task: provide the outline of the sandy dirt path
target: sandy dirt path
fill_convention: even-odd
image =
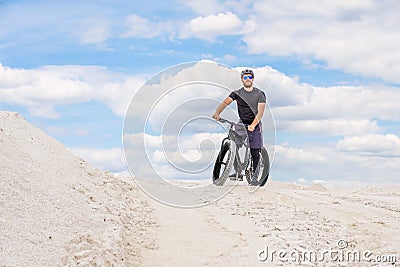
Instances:
[[[250,194],[246,185],[240,185],[216,203],[201,208],[191,209],[182,209],[169,207],[151,199],[147,201],[153,210],[155,225],[150,234],[155,241],[155,248],[143,252],[144,265],[149,266],[190,266],[293,266],[292,258],[285,257],[279,258],[276,254],[262,262],[259,258],[267,256],[259,253],[268,247],[269,252],[283,250],[287,252],[298,251],[315,251],[321,260],[323,250],[329,250],[347,252],[358,251],[362,253],[366,250],[373,252],[371,263],[362,260],[358,263],[356,258],[342,261],[340,266],[392,266],[393,258],[385,260],[391,262],[376,262],[375,255],[395,256],[398,263],[400,247],[400,203],[399,199],[400,191],[398,187],[386,187],[378,188],[365,186],[361,188],[327,188],[321,185],[303,186],[271,182],[269,186]],[[330,259],[326,253],[324,261],[317,260],[303,262],[304,266],[338,266],[335,256]],[[338,240],[344,240],[346,247],[342,249],[338,247]]]
[[[241,249],[246,243],[240,232],[226,226],[221,223],[216,213],[216,209],[213,205],[201,208],[193,209],[183,209],[167,206],[153,200],[148,202],[154,210],[153,217],[156,222],[156,226],[151,234],[152,237],[156,239],[156,247],[152,250],[148,250],[143,255],[145,266],[165,266],[166,262],[170,266],[221,266],[227,264],[234,265],[240,255]]]

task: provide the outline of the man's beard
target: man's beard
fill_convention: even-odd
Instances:
[[[247,83],[244,83],[244,87],[247,88],[251,88],[252,87],[252,83],[249,83],[247,86]]]

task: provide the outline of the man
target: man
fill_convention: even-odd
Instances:
[[[263,145],[262,136],[262,127],[261,120],[264,113],[266,102],[266,98],[264,92],[253,86],[254,74],[252,70],[246,69],[241,72],[241,78],[243,85],[243,87],[235,91],[231,92],[229,96],[218,106],[213,117],[214,119],[219,120],[221,112],[236,99],[237,102],[238,114],[242,124],[247,126],[247,130],[248,142],[250,146],[250,150],[254,167],[252,175],[251,185],[258,185],[256,178],[258,174],[258,165],[260,157],[260,151]],[[235,177],[242,174],[234,174]]]

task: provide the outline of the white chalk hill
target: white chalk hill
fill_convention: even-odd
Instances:
[[[96,169],[83,160],[75,156],[60,143],[24,120],[19,114],[11,112],[0,112],[0,266],[30,266],[81,265],[100,266],[119,265],[136,266],[141,264],[139,247],[151,245],[142,232],[144,228],[153,223],[149,217],[149,208],[132,180],[128,178],[117,178],[110,174]]]

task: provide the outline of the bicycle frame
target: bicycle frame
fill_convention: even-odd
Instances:
[[[244,170],[249,166],[250,156],[250,149],[246,141],[241,143],[244,145],[245,149],[244,161],[243,162],[240,160],[239,151],[239,146],[236,147],[235,156],[235,161],[237,158],[237,166],[238,170],[236,170],[240,173]],[[234,131],[233,127],[236,126],[242,127],[246,125],[241,125],[221,118],[219,121],[223,123],[227,123],[231,125],[230,126],[228,132],[228,136],[226,137],[222,140],[220,150],[222,150],[223,145],[226,140],[231,140],[235,142],[240,139],[244,140],[243,139],[239,134]],[[218,160],[222,160],[221,158]]]

